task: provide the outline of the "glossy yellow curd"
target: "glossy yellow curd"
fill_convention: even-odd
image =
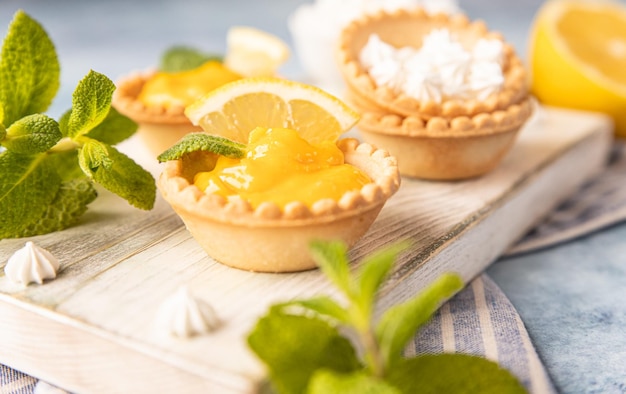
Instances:
[[[311,207],[318,200],[328,198],[338,201],[347,191],[360,190],[362,186],[371,182],[370,178],[358,168],[344,162],[343,152],[332,142],[325,142],[312,146],[294,130],[277,128],[257,128],[250,133],[246,156],[241,159],[233,159],[222,156],[219,157],[213,170],[196,174],[194,182],[197,187],[207,193],[214,193],[227,198],[241,197],[255,207],[264,202],[272,202],[283,208],[288,202],[299,201]]]
[[[138,97],[139,101],[149,107],[162,107],[166,108],[177,107],[186,107],[207,93],[222,85],[242,78],[242,76],[232,71],[218,61],[209,61],[197,68],[190,70],[172,73],[166,72],[157,72],[146,81]]]

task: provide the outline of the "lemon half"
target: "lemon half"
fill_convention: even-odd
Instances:
[[[620,3],[607,1],[565,0],[550,0],[542,6],[535,17],[529,43],[529,60],[531,72],[531,90],[538,100],[545,104],[606,113],[614,119],[617,136],[626,137],[626,7]]]
[[[275,76],[277,69],[290,57],[290,51],[288,45],[278,37],[264,31],[245,26],[232,26],[227,33],[227,52],[224,61],[225,65],[230,69],[246,77],[269,76]]]

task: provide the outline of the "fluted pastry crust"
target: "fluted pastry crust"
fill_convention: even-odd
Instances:
[[[528,120],[532,113],[532,99],[528,97],[518,104],[514,104],[502,110],[497,110],[490,113],[482,113],[471,116],[458,116],[453,118],[433,117],[425,121],[415,116],[403,116],[372,111],[362,110],[362,117],[359,124],[359,128],[366,131],[392,135],[443,137],[457,137],[480,136],[510,131],[512,129],[518,129]]]
[[[135,72],[123,77],[116,83],[117,88],[113,95],[113,106],[121,113],[140,123],[173,124],[191,124],[185,115],[183,106],[175,106],[168,108],[157,106],[147,106],[137,98],[146,82],[157,72],[153,70],[140,72]]]
[[[254,208],[247,202],[241,199],[226,199],[218,195],[204,193],[192,183],[191,174],[185,171],[183,160],[168,162],[159,180],[159,188],[163,196],[181,217],[194,237],[214,259],[230,266],[255,271],[274,272],[299,271],[314,268],[315,264],[309,255],[309,243],[315,239],[341,239],[351,246],[366,232],[386,202],[399,188],[400,180],[396,159],[385,151],[353,139],[343,139],[337,144],[344,153],[346,162],[363,170],[373,181],[357,191],[346,192],[338,201],[323,198],[310,207],[298,201],[291,202],[283,209],[271,202],[265,202]]]
[[[480,38],[504,40],[499,33],[488,31],[483,21],[472,22],[464,15],[429,14],[421,9],[401,10],[391,13],[380,12],[372,15],[367,15],[354,21],[343,30],[339,40],[338,53],[339,67],[349,88],[363,99],[378,106],[388,112],[406,117],[411,116],[425,120],[436,117],[449,119],[460,116],[472,116],[482,113],[506,109],[510,106],[522,102],[528,95],[527,75],[523,64],[511,45],[504,43],[504,60],[503,67],[504,83],[501,89],[484,100],[470,99],[449,99],[441,102],[423,101],[398,93],[385,86],[377,86],[359,61],[359,55],[372,33],[377,33],[383,41],[398,48],[408,46],[419,48],[422,44],[422,38],[436,28],[445,28],[458,35],[457,39],[467,48],[472,48]]]
[[[144,142],[155,156],[161,153],[173,145],[188,133],[202,131],[200,127],[194,126],[184,114],[184,107],[178,106],[167,108],[159,106],[147,106],[137,99],[145,83],[156,71],[151,70],[140,72],[135,72],[121,78],[117,83],[117,88],[113,95],[112,104],[115,109],[135,121],[139,127],[138,132]]]

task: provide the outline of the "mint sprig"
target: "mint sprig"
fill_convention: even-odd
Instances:
[[[346,302],[341,303],[332,298],[323,296],[304,300],[297,300],[272,306],[268,314],[260,319],[248,338],[248,345],[268,367],[271,386],[277,393],[302,393],[317,394],[333,392],[350,393],[380,393],[393,394],[423,392],[432,393],[486,392],[491,393],[524,393],[525,390],[515,377],[495,363],[479,357],[457,354],[428,355],[405,359],[402,352],[419,327],[426,323],[442,302],[462,288],[463,283],[457,274],[445,274],[415,297],[388,309],[378,322],[374,322],[374,308],[378,291],[390,273],[397,256],[409,246],[405,243],[399,243],[376,252],[363,259],[355,274],[350,271],[346,245],[337,241],[312,242],[311,250],[322,271],[343,294]]]
[[[152,209],[156,194],[154,178],[128,157],[112,147],[132,135],[137,129],[136,124],[111,108],[111,99],[115,86],[107,77],[91,70],[79,83],[73,94],[71,109],[57,121],[41,113],[47,110],[59,87],[59,64],[53,44],[42,26],[22,11],[18,11],[11,23],[0,54],[0,218],[0,238],[32,236],[60,230],[76,223],[96,196],[94,182],[99,183],[141,209]]]
[[[193,152],[200,151],[210,152],[216,154],[236,159],[244,157],[246,153],[246,145],[218,136],[211,135],[204,133],[191,133],[186,135],[176,144],[159,155],[157,159],[162,162],[180,159],[185,155]]]

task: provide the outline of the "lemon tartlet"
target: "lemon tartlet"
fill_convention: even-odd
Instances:
[[[274,75],[279,67],[287,60],[289,53],[287,45],[278,38],[266,32],[245,26],[235,26],[230,28],[227,34],[227,51],[223,60],[208,60],[196,68],[174,72],[161,71],[154,69],[132,73],[123,77],[118,81],[112,104],[119,111],[139,124],[138,134],[151,152],[156,156],[173,145],[188,133],[202,131],[200,127],[191,123],[184,113],[185,108],[207,93],[224,84],[247,77],[263,75]]]
[[[436,180],[453,180],[470,178],[484,174],[496,167],[514,143],[517,133],[532,113],[532,101],[528,92],[527,74],[522,62],[510,45],[497,33],[489,31],[482,21],[471,22],[465,15],[430,14],[421,9],[366,15],[348,25],[341,34],[338,49],[339,66],[348,87],[347,99],[362,115],[359,127],[365,140],[386,149],[398,159],[400,172],[407,176]],[[470,94],[451,96],[417,98],[390,86],[378,84],[362,61],[361,52],[374,34],[386,44],[401,51],[407,48],[418,50],[424,45],[428,35],[443,30],[468,52],[482,41],[500,45],[501,55],[501,84],[485,94]],[[409,64],[413,67],[422,67],[417,63]]]
[[[194,124],[201,125],[205,133],[187,136],[180,144],[159,156],[159,160],[168,160],[158,182],[161,194],[179,215],[192,235],[213,259],[227,265],[246,270],[266,272],[290,272],[316,268],[309,249],[312,240],[341,240],[351,247],[366,233],[387,200],[399,189],[400,181],[397,160],[386,151],[351,138],[339,139],[340,135],[351,129],[359,119],[359,115],[342,101],[315,86],[277,78],[247,78],[224,85],[187,108],[185,112]],[[206,146],[205,150],[195,150],[199,146]],[[221,148],[208,148],[220,143]],[[191,150],[181,148],[189,145]]]
[[[119,112],[129,117],[138,124],[138,134],[149,150],[156,155],[173,145],[185,135],[191,132],[202,131],[199,127],[192,125],[184,113],[185,105],[173,105],[169,106],[157,105],[148,105],[139,99],[145,85],[157,74],[155,70],[136,72],[121,78],[117,83],[117,88],[113,96],[112,104]]]
[[[371,178],[371,182],[364,185],[360,190],[346,192],[339,200],[321,199],[310,206],[298,201],[287,203],[283,209],[273,202],[263,202],[254,208],[249,202],[241,199],[230,200],[218,195],[204,192],[194,185],[193,178],[199,172],[211,168],[213,160],[210,153],[196,152],[192,158],[167,162],[158,183],[162,195],[184,222],[187,228],[197,241],[213,259],[229,266],[257,272],[290,272],[308,270],[316,267],[309,250],[310,242],[317,239],[341,240],[352,246],[364,235],[376,218],[385,203],[399,188],[400,179],[396,160],[385,151],[353,139],[344,139],[336,143],[344,154],[346,163],[353,165]]]

